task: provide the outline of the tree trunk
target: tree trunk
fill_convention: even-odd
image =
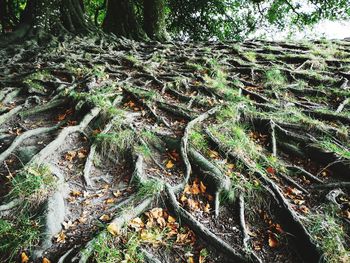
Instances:
[[[46,36],[55,35],[60,35],[63,33],[85,33],[89,31],[89,25],[84,16],[83,6],[81,0],[42,0],[44,1],[36,0],[28,0],[26,7],[21,16],[19,24],[13,33],[5,35],[5,43],[9,43],[20,40],[27,37],[31,37],[35,36],[41,39]]]
[[[133,39],[144,39],[145,35],[139,23],[135,13],[133,1],[129,0],[109,0],[107,7],[107,13],[105,19],[103,23],[103,30],[109,33],[113,33],[118,36],[122,36]]]
[[[2,33],[6,33],[8,30],[12,30],[13,28],[18,22],[14,13],[14,5],[13,1],[5,0],[0,0],[0,17],[1,29]]]
[[[83,6],[80,0],[65,0],[61,1],[57,0],[46,0],[42,1],[36,0],[29,0],[21,18],[21,23],[31,25],[35,32],[39,30],[56,34],[62,31],[62,30],[77,33],[84,32],[88,31],[88,25],[84,18]]]
[[[144,0],[144,29],[148,36],[152,39],[161,40],[159,41],[165,40],[169,37],[166,31],[166,20],[165,5],[165,1],[163,0]]]

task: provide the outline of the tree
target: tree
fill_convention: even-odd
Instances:
[[[107,32],[111,32],[118,36],[123,36],[135,39],[144,39],[147,37],[151,39],[164,40],[168,38],[166,30],[166,14],[165,16],[166,6],[164,0],[144,0],[141,4],[131,0],[112,0],[108,1],[106,17],[103,23],[103,29]],[[137,14],[135,10],[137,10],[137,3],[140,7],[141,14]]]
[[[166,29],[166,5],[165,0],[144,0],[143,3],[144,12],[144,16],[143,20],[144,29],[148,36],[152,39],[163,40],[167,40],[168,36]]]
[[[144,39],[145,35],[140,22],[136,16],[135,9],[133,1],[127,0],[109,0],[108,2],[106,16],[103,23],[103,27],[104,31],[113,33],[118,36],[123,36],[128,38],[137,39]]]
[[[85,33],[89,31],[89,24],[84,17],[84,8],[82,0],[42,0],[44,1],[36,0],[28,0],[25,8],[21,16],[18,26],[14,32],[6,36],[7,40],[11,41],[21,39],[25,37],[29,38],[34,37],[42,38],[49,35],[60,35],[65,34],[68,32],[77,34],[80,33]]]

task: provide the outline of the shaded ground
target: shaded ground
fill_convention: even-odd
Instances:
[[[321,262],[348,262],[350,210],[349,195],[350,154],[349,149],[350,99],[350,42],[287,43],[258,41],[217,43],[139,43],[121,39],[85,39],[75,38],[56,47],[16,46],[1,50],[0,97],[0,195],[0,256],[3,262],[198,262]]]

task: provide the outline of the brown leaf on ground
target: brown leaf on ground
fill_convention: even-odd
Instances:
[[[23,253],[22,251],[21,256],[21,263],[25,263],[29,262],[29,258],[24,251]]]
[[[166,164],[166,168],[169,169],[173,168],[174,164],[171,160],[168,160]]]
[[[128,225],[133,228],[137,231],[141,230],[145,225],[144,224],[142,220],[140,219],[142,218],[137,217],[133,219],[129,222],[129,224]]]
[[[65,155],[64,157],[66,161],[72,162],[75,157],[76,157],[77,153],[74,151],[68,151]]]
[[[107,226],[107,231],[113,235],[116,236],[120,234],[120,228],[114,223],[112,223]]]
[[[57,244],[58,243],[65,243],[66,241],[66,236],[63,230],[61,232],[55,236]]]
[[[276,238],[274,233],[270,232],[269,233],[268,243],[271,248],[275,248],[279,246],[279,244]]]

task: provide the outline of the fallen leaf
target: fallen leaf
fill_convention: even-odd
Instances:
[[[113,198],[109,198],[105,200],[106,205],[107,204],[111,204],[115,203],[116,200]]]
[[[128,225],[133,228],[137,231],[138,231],[144,227],[144,224],[142,220],[140,219],[142,218],[137,217],[133,219],[129,222],[129,224]]]
[[[277,240],[275,236],[272,232],[269,232],[269,236],[268,243],[271,248],[274,248],[278,246],[279,245]]]
[[[210,205],[208,202],[204,208],[204,212],[206,213],[210,213]]]
[[[194,260],[192,256],[188,258],[188,263],[194,263]]]
[[[74,159],[77,154],[75,151],[68,151],[65,155],[65,160],[69,161],[70,162]]]
[[[21,256],[21,263],[25,263],[29,262],[29,258],[24,251],[23,253],[22,251]]]
[[[65,243],[66,241],[66,236],[63,230],[61,232],[55,236],[57,244],[58,243]]]
[[[309,209],[304,205],[303,205],[299,207],[299,210],[305,214],[309,213]]]
[[[82,195],[82,193],[80,191],[76,190],[72,190],[70,194],[70,195],[74,197],[78,197]]]
[[[281,228],[280,224],[276,224],[275,227],[276,231],[280,233],[284,233],[283,229]]]
[[[52,262],[48,259],[44,257],[42,261],[42,263],[50,263]]]
[[[120,228],[114,223],[112,223],[107,226],[107,231],[113,235],[116,236],[120,234]]]
[[[117,198],[121,196],[123,194],[118,190],[119,191],[115,192],[112,193],[115,198]]]
[[[154,218],[158,218],[163,216],[163,209],[161,208],[153,208],[153,209],[149,211],[149,215]]]
[[[87,150],[86,149],[83,149],[79,150],[77,155],[79,159],[85,159],[87,155]]]
[[[194,195],[199,195],[197,194],[201,193],[201,190],[198,183],[195,181],[194,181],[192,186],[191,189],[191,193]]]
[[[72,221],[68,220],[70,221],[64,222],[62,224],[63,226],[65,230],[66,230],[73,226],[73,225]]]
[[[163,217],[159,217],[158,219],[157,217],[157,222],[161,228],[163,228],[167,225],[165,219]]]
[[[275,175],[275,169],[272,167],[268,167],[266,170],[269,174],[274,175]]]
[[[209,156],[212,158],[218,158],[219,157],[219,153],[215,151],[211,150],[209,150]]]
[[[169,223],[173,223],[176,222],[176,219],[173,217],[169,215],[167,220]]]
[[[167,160],[169,161],[166,163],[166,168],[169,169],[173,168],[174,164],[171,160]]]
[[[200,185],[200,189],[202,193],[205,193],[206,192],[206,188],[207,188],[203,183],[201,180]]]
[[[111,219],[109,215],[105,214],[104,214],[98,219],[104,222],[109,221]]]

